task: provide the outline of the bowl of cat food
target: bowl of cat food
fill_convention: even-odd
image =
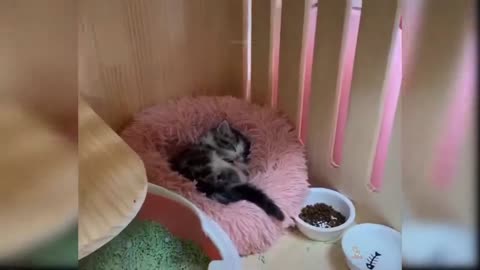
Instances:
[[[354,222],[356,214],[355,208],[352,202],[347,197],[340,193],[330,189],[322,188],[310,188],[310,192],[305,201],[302,209],[299,215],[295,217],[296,225],[300,232],[310,239],[317,241],[335,241],[339,239],[345,230],[349,228]]]

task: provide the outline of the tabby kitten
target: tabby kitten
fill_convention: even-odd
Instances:
[[[248,139],[236,129],[231,128],[227,121],[223,121],[217,127],[210,130],[200,138],[199,143],[193,145],[170,160],[173,169],[191,181],[196,181],[196,187],[198,191],[206,194],[206,196],[223,204],[227,204],[243,200],[249,201],[255,204],[264,210],[268,215],[272,216],[281,221],[284,221],[284,214],[274,202],[263,192],[254,186],[248,183],[248,165],[250,149],[250,143]]]

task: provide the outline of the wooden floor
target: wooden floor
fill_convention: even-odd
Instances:
[[[312,241],[303,236],[298,230],[293,229],[285,235],[270,249],[266,253],[258,255],[252,255],[243,259],[243,269],[250,270],[291,270],[316,270],[320,269],[325,270],[349,270],[345,262],[341,248],[341,242],[329,243]]]

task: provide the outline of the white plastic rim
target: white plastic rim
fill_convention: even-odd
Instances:
[[[199,218],[202,229],[215,245],[218,249],[223,260],[210,262],[208,270],[221,270],[225,269],[234,270],[241,270],[241,259],[237,250],[230,238],[220,226],[206,215],[197,207],[187,199],[176,193],[164,188],[148,182],[148,192],[160,196],[164,197],[179,203],[187,207]]]
[[[335,196],[341,199],[348,207],[349,211],[349,215],[346,221],[341,225],[336,227],[330,228],[323,228],[314,226],[307,223],[297,216],[294,217],[295,221],[300,224],[313,230],[320,232],[325,232],[329,233],[333,232],[337,232],[345,229],[353,224],[356,217],[356,211],[354,206],[350,199],[349,199],[344,195],[336,191],[330,189],[324,188],[310,188],[310,194],[307,196],[315,196],[315,194],[322,194],[320,193],[329,194]],[[309,204],[309,199],[308,197],[304,204],[304,207]],[[323,202],[321,199],[316,202]],[[312,201],[316,201],[314,198]],[[327,203],[329,202],[324,202]]]
[[[384,225],[368,223],[363,223],[347,229],[342,238],[342,250],[348,265],[351,270],[380,270],[384,269],[391,270],[402,270],[402,260],[401,245],[402,247],[401,234],[397,231]]]

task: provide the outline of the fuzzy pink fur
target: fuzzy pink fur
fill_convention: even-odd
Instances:
[[[235,244],[242,256],[266,251],[282,234],[286,227],[293,225],[292,217],[298,215],[308,191],[306,161],[303,147],[298,141],[295,130],[285,117],[279,115],[270,109],[250,104],[245,101],[231,97],[187,97],[149,108],[135,115],[133,121],[122,131],[121,136],[141,157],[145,165],[149,181],[180,194],[194,203],[223,228]],[[223,119],[228,120],[232,126],[245,134],[252,142],[250,169],[252,177],[250,181],[271,197],[287,216],[282,224],[266,215],[262,209],[246,201],[237,202],[226,206],[209,199],[195,190],[194,184],[169,169],[168,159],[183,147],[194,142],[202,133],[215,126]]]

